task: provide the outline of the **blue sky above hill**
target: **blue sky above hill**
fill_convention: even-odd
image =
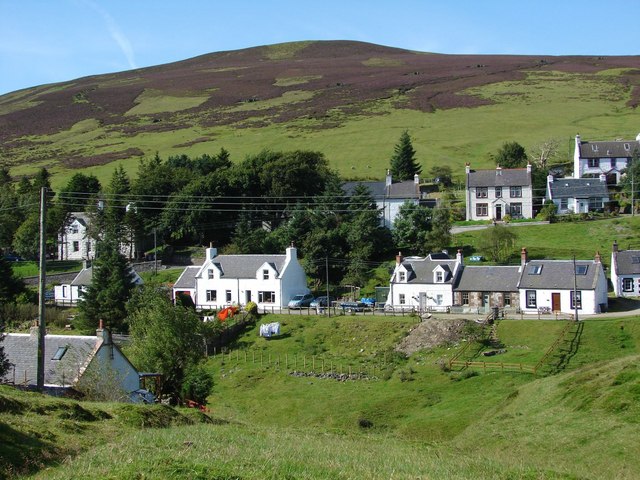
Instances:
[[[0,0],[0,94],[28,87],[91,75],[132,69],[177,61],[208,53],[298,40],[355,40],[420,51],[457,54],[624,55],[638,55],[640,32],[634,25],[633,19],[640,9],[635,0],[519,0],[440,0],[321,0],[236,0],[232,2],[209,0],[186,0],[182,2],[153,0]]]

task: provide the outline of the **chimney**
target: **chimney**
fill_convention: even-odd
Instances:
[[[501,176],[502,174],[502,167],[498,165],[496,167],[496,176]]]
[[[596,264],[597,263],[601,263],[601,256],[599,252],[600,251],[596,251],[595,260],[594,258]]]
[[[524,247],[522,247],[521,252],[521,267],[524,267],[528,262],[528,253],[526,248]]]
[[[465,170],[466,174],[469,174],[470,172],[470,163],[468,162],[466,162],[465,166]]]
[[[396,264],[399,265],[403,262],[403,257],[401,252],[398,252],[398,255],[396,255]]]
[[[213,243],[211,241],[209,248],[206,249],[206,260],[213,260],[217,255],[217,249],[213,247]]]
[[[96,336],[103,339],[103,344],[108,345],[112,344],[111,331],[110,333],[109,329],[104,327],[104,321],[100,318],[98,328],[96,331]]]
[[[293,259],[297,259],[297,248],[295,247],[293,242],[292,241],[290,246],[286,248],[286,263],[287,263]]]
[[[458,249],[457,251],[456,258],[457,263],[462,266],[463,264],[464,266],[463,259],[463,254],[462,249]]]
[[[614,242],[612,248],[612,252],[614,253],[618,253],[619,249],[618,250],[618,245],[617,240],[614,240]]]
[[[420,181],[419,175],[417,173],[415,174],[414,175],[414,183],[415,185],[419,185]]]
[[[547,177],[547,181],[548,183],[552,183],[554,182],[554,178],[552,174],[549,174]]]
[[[606,184],[607,179],[606,174],[602,173],[599,176],[599,178],[600,182]]]
[[[532,165],[529,163],[528,162],[526,167],[527,173],[531,173],[532,171]]]
[[[388,168],[386,175],[385,185],[386,187],[390,187],[392,184],[392,176],[390,171]]]

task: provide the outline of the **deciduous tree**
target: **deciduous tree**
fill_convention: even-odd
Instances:
[[[482,231],[480,237],[479,248],[481,252],[493,262],[504,263],[508,261],[511,256],[515,253],[515,247],[517,236],[513,229],[499,225],[495,225]]]
[[[493,157],[496,165],[505,168],[521,168],[527,165],[528,158],[525,150],[523,146],[513,140],[512,142],[505,142]]]

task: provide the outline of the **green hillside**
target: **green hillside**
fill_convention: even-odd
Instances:
[[[564,479],[637,478],[640,474],[638,450],[640,329],[635,318],[588,320],[572,327],[567,338],[576,348],[560,348],[548,357],[548,366],[562,366],[562,374],[537,378],[528,373],[445,371],[439,364],[456,353],[464,341],[423,349],[406,359],[391,348],[418,323],[411,318],[341,316],[334,318],[297,315],[265,317],[263,321],[282,321],[282,337],[268,340],[257,336],[257,326],[248,330],[222,355],[218,350],[208,363],[216,381],[210,400],[210,421],[191,410],[70,402],[0,388],[0,425],[3,447],[0,457],[6,475],[38,470],[37,478],[244,478],[341,478]],[[566,322],[505,320],[498,324],[498,336],[506,351],[504,361],[534,362],[541,358],[563,328]],[[331,378],[290,375],[295,357],[300,365],[305,355],[308,361],[325,359],[325,370],[348,367],[368,374],[358,380],[337,381]]]
[[[561,144],[555,162],[569,161],[576,132],[586,139],[636,138],[640,116],[637,111],[640,57],[573,57],[430,55],[357,42],[302,42],[207,55],[182,62],[128,72],[84,78],[71,82],[32,88],[0,96],[0,162],[10,167],[12,176],[31,174],[44,165],[55,174],[53,186],[58,188],[71,173],[79,169],[96,175],[104,184],[117,163],[134,173],[139,158],[185,154],[192,156],[215,153],[224,146],[236,162],[263,149],[283,150],[312,149],[324,152],[332,166],[347,178],[382,178],[401,132],[408,129],[425,174],[434,165],[449,164],[460,177],[466,161],[479,168],[490,165],[489,155],[506,141],[518,141],[532,153],[540,142],[555,138]]]

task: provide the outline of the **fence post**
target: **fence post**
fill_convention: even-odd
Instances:
[[[255,351],[252,351],[252,364],[255,364]]]
[[[285,353],[285,367],[288,371],[288,353]]]
[[[312,371],[315,371],[315,355],[313,355],[312,360]]]
[[[263,353],[261,350],[260,361],[260,365],[262,368],[263,364]]]

